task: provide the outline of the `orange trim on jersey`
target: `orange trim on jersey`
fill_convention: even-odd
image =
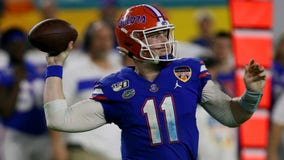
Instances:
[[[209,72],[205,72],[201,74],[200,73],[199,78],[207,77],[206,76],[210,75]]]
[[[96,95],[92,96],[92,98],[96,100],[100,100],[104,101],[108,99],[104,96]]]

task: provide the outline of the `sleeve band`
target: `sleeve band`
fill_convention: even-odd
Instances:
[[[63,71],[63,66],[57,65],[50,65],[52,66],[48,66],[46,69],[46,73],[45,78],[52,77],[58,77],[62,79]]]

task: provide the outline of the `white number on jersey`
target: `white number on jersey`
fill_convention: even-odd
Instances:
[[[148,131],[150,131],[151,141],[152,144],[157,144],[162,143],[161,133],[161,128],[158,116],[157,106],[154,99],[147,99],[146,103],[145,104],[144,102],[143,111],[147,120],[148,126],[149,127]],[[166,96],[162,102],[161,103],[160,108],[160,112],[163,112],[164,120],[166,124],[167,129],[166,127],[168,137],[170,142],[173,142],[178,141],[177,130],[176,123],[176,119],[173,101],[171,96]]]

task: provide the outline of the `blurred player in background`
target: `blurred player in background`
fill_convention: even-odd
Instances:
[[[227,94],[232,97],[236,96],[235,90],[236,92],[235,85],[236,87],[235,80],[235,62],[233,53],[232,48],[231,37],[230,33],[224,31],[220,31],[215,34],[213,39],[210,45],[210,47],[214,56],[216,57],[219,63],[218,62],[217,70],[216,79],[220,85],[221,89]]]
[[[283,99],[284,91],[284,34],[282,34],[279,39],[276,45],[274,58],[272,70],[272,111],[271,118],[272,116],[271,123],[270,134],[268,150],[268,160],[277,160],[284,159],[284,155],[283,151],[284,147],[284,138],[283,123],[284,125],[283,117],[284,103],[282,99]]]
[[[102,21],[104,21],[110,25],[113,29],[115,29],[115,25],[116,19],[118,8],[118,1],[116,0],[102,0],[100,1],[101,3],[100,16]]]
[[[40,2],[39,11],[41,12],[42,20],[52,18],[56,18],[57,16],[57,6],[55,0],[41,0]]]
[[[64,68],[64,91],[66,99],[69,105],[84,99],[89,98],[94,86],[94,82],[111,73],[116,72],[121,69],[121,64],[120,55],[113,50],[113,39],[114,35],[111,26],[104,21],[92,22],[88,27],[85,34],[82,48],[84,53],[81,58],[76,60],[74,59],[68,60],[69,64]],[[69,160],[117,160],[121,159],[120,152],[120,130],[115,124],[110,124],[101,127],[96,130],[80,133],[71,133],[65,134],[67,146],[69,153]]]
[[[0,45],[0,81],[2,82],[3,74],[2,76],[3,70],[5,70],[7,67],[9,62],[8,58],[8,54],[6,53],[5,52],[1,47]],[[0,159],[2,159],[3,155],[2,156],[3,152],[3,148],[4,134],[5,130],[3,125],[2,122],[0,122]],[[2,20],[4,8],[4,2],[2,1],[0,1],[0,25],[2,25]],[[0,32],[0,38],[2,35],[2,29]],[[1,98],[4,95],[0,95]],[[0,87],[0,88],[0,90],[1,90],[3,89]],[[0,93],[4,93],[2,91],[0,91],[1,92]],[[1,102],[2,98],[1,100],[0,98],[0,104]],[[0,86],[1,86],[2,86],[1,84]],[[0,120],[1,121],[1,118]]]
[[[272,104],[274,104],[281,94],[284,93],[284,32],[279,38],[279,39],[276,45],[272,69]]]
[[[134,59],[135,67],[125,67],[119,72],[108,76],[96,82],[92,97],[68,106],[62,90],[62,66],[73,43],[69,42],[69,49],[54,57],[47,57],[47,76],[44,96],[45,110],[48,127],[55,129],[70,132],[82,132],[97,128],[108,123],[115,123],[122,129],[121,146],[122,160],[137,159],[157,159],[170,160],[177,159],[196,160],[198,151],[198,131],[195,116],[197,104],[201,104],[211,115],[223,124],[232,127],[237,127],[250,118],[257,108],[262,95],[265,79],[264,68],[252,60],[245,67],[244,81],[247,89],[243,96],[238,98],[232,98],[220,91],[210,79],[210,75],[204,64],[199,59],[177,59],[175,51],[175,44],[173,32],[174,26],[170,24],[165,14],[159,8],[145,4],[131,7],[124,12],[119,19],[116,26],[116,33],[120,52]]]
[[[211,13],[207,10],[198,10],[196,13],[195,17],[197,24],[199,32],[197,37],[192,40],[192,43],[199,45],[203,47],[208,48],[210,47],[214,37],[213,29],[214,25],[214,19]]]
[[[51,144],[46,125],[42,104],[44,82],[43,75],[39,71],[37,66],[33,62],[34,59],[27,58],[25,54],[28,48],[25,32],[17,28],[11,28],[3,32],[1,39],[1,45],[5,51],[9,54],[9,65],[5,69],[1,71],[1,89],[0,93],[1,97],[1,118],[5,127],[4,148],[4,160],[15,160],[19,159],[24,160],[50,160],[51,156]]]
[[[100,3],[101,3],[100,14],[100,20],[105,22],[109,25],[111,26],[113,32],[114,32],[118,9],[118,0],[101,0]],[[115,50],[117,46],[117,42],[115,36],[114,37],[114,41],[113,46]]]
[[[1,47],[0,50],[0,104],[4,101],[3,99],[7,93],[5,91],[6,86],[5,81],[4,79],[6,78],[5,74],[6,72],[4,71],[8,68],[9,64],[9,60],[8,53],[6,53]],[[0,159],[2,160],[3,158],[3,148],[5,129],[2,122],[2,118],[0,118]],[[0,109],[0,115],[4,114],[3,113],[2,109]],[[3,106],[1,105],[0,105],[1,108]],[[2,117],[1,115],[0,117]]]
[[[284,133],[284,116],[283,118],[284,112],[284,93],[281,94],[278,99],[274,104],[271,118],[271,126],[269,139],[268,152],[268,160],[281,160],[284,158],[283,153],[283,145],[284,141],[283,137]]]

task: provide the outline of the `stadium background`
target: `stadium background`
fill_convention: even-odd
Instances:
[[[230,31],[231,27],[230,24],[229,13],[228,9],[227,0],[155,0],[155,4],[165,7],[165,11],[167,12],[169,18],[176,28],[175,34],[177,40],[182,41],[187,41],[191,39],[198,34],[195,18],[197,10],[204,9],[208,10],[212,15],[214,19],[214,30],[221,30]],[[88,0],[57,0],[58,8],[58,12],[57,17],[66,20],[72,24],[78,30],[79,34],[80,39],[84,30],[88,23],[99,18],[99,10],[102,5],[100,1]],[[6,8],[5,13],[2,18],[0,29],[3,30],[12,26],[18,26],[22,27],[27,31],[35,24],[41,20],[40,13],[38,9],[39,4],[39,0],[11,0],[7,2],[5,8]],[[119,9],[122,10],[129,6],[141,3],[146,3],[153,4],[153,1],[147,0],[138,0],[134,1],[126,0],[118,0],[117,4]],[[33,4],[30,2],[36,2]]]

